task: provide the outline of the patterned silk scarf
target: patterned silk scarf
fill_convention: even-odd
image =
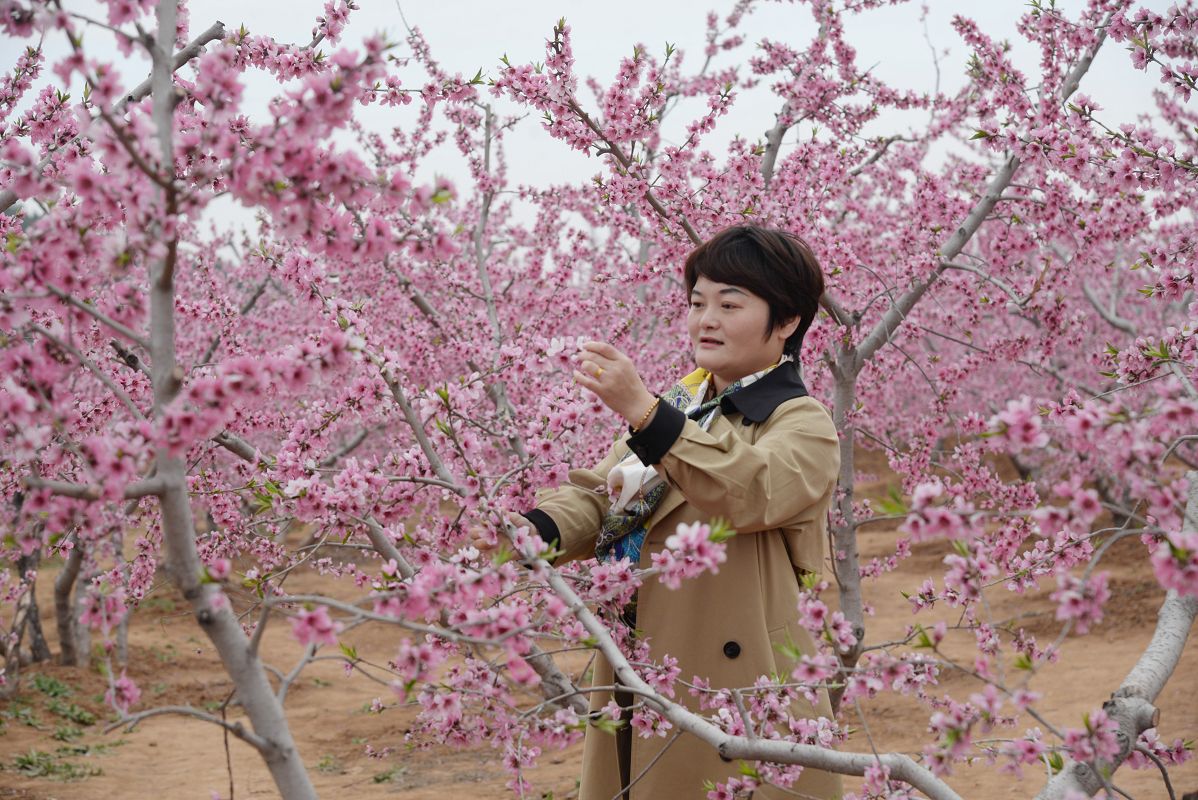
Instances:
[[[596,546],[596,557],[601,561],[615,561],[627,557],[634,565],[639,562],[641,550],[647,531],[645,523],[653,514],[670,487],[652,466],[643,465],[630,450],[608,474],[608,487],[615,499],[602,523]],[[682,411],[705,431],[721,413],[723,399],[759,380],[782,363],[793,359],[785,354],[777,364],[735,381],[710,400],[704,401],[711,381],[711,373],[705,369],[699,369],[687,375],[677,384],[661,396],[662,402]]]

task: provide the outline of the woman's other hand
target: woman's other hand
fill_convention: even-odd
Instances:
[[[628,421],[630,425],[640,428],[647,424],[652,415],[646,418],[646,412],[653,408],[656,398],[646,388],[631,360],[614,346],[604,342],[592,341],[583,344],[577,358],[579,365],[573,374],[577,383],[597,395],[605,405]]]
[[[483,553],[489,553],[497,550],[503,540],[491,524],[476,524],[470,528],[470,536],[473,546]],[[520,514],[513,512],[505,512],[506,522],[514,528],[531,527],[529,520]]]

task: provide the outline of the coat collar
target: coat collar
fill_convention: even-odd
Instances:
[[[760,423],[767,419],[779,405],[788,400],[809,394],[800,376],[797,363],[788,360],[748,386],[725,397],[721,402],[723,412],[739,411],[745,419],[755,423]]]

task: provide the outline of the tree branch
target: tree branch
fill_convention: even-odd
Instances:
[[[240,316],[244,316],[250,312],[263,294],[272,279],[269,276],[259,283],[250,296],[242,305],[239,311]],[[221,334],[217,333],[210,342],[205,351],[197,363],[202,364],[206,364],[210,362],[222,339]]]
[[[982,196],[966,218],[941,248],[939,255],[941,262],[926,279],[917,282],[889,310],[861,344],[856,353],[855,364],[857,371],[890,339],[914,306],[946,269],[946,263],[951,262],[957,257],[986,219],[1009,185],[1020,164],[1019,158],[1011,154],[997,171]],[[1100,30],[1093,45],[1071,70],[1061,88],[1059,102],[1064,103],[1075,92],[1106,37],[1107,26],[1103,25]]]
[[[112,339],[108,342],[119,358],[125,365],[149,378],[151,373],[149,368],[136,353],[125,347],[118,339]]]
[[[125,406],[136,419],[144,421],[145,417],[126,392],[122,389],[107,375],[100,370],[98,366],[72,345],[54,335],[40,325],[34,325],[33,329],[75,357],[78,362],[92,373]]]
[[[194,39],[174,56],[172,73],[197,56],[202,48],[212,41],[223,38],[225,31],[223,23],[218,21]],[[148,78],[125,95],[123,99],[114,106],[114,112],[118,115],[122,114],[128,105],[139,101],[150,94],[152,89],[152,78]],[[19,199],[14,191],[6,189],[0,192],[0,213],[11,206]],[[51,160],[51,156],[47,156],[36,167],[38,174],[42,173]]]
[[[571,612],[597,642],[596,646],[612,667],[620,684],[643,697],[646,704],[662,713],[678,730],[688,732],[717,749],[724,759],[760,760],[800,765],[846,775],[863,775],[867,769],[881,763],[890,768],[892,776],[918,789],[934,800],[961,800],[960,796],[928,770],[903,754],[848,753],[810,745],[729,735],[696,713],[662,696],[642,680],[616,645],[607,629],[587,607],[564,578],[544,561],[538,560],[536,564],[553,590],[566,602]]]
[[[190,716],[221,727],[252,746],[266,757],[272,750],[270,743],[245,728],[240,722],[230,723],[215,716],[189,706],[164,706],[138,713],[121,719],[108,725],[105,729],[105,733],[123,727],[130,731],[144,720],[156,716],[171,714]]]
[[[1132,336],[1138,335],[1135,325],[1130,321],[1117,315],[1113,309],[1109,310],[1104,307],[1100,300],[1096,297],[1088,283],[1082,281],[1081,287],[1085,296],[1104,321],[1116,328]]]
[[[766,146],[762,158],[760,171],[763,179],[765,189],[768,189],[774,173],[776,161],[780,150],[782,139],[793,123],[784,123],[783,120],[790,115],[790,103],[786,102],[776,116],[775,125],[766,134]]]
[[[912,141],[900,135],[892,135],[881,139],[877,148],[868,158],[849,171],[848,175],[852,177],[856,177],[868,167],[879,160],[887,151],[892,143],[899,141]]]
[[[544,651],[536,644],[532,644],[525,660],[542,679],[541,691],[550,704],[560,705],[564,700],[577,715],[585,716],[589,710],[586,702],[577,686],[559,669],[552,656]],[[416,571],[393,544],[383,527],[372,516],[361,520],[366,524],[367,535],[375,549],[382,557],[395,560],[401,575],[406,579],[413,577]]]
[[[204,46],[213,41],[224,38],[225,28],[223,22],[217,21],[175,54],[172,62],[171,71],[173,73],[198,55]],[[151,75],[124,96],[122,100],[113,108],[118,114],[122,113],[127,105],[134,104],[151,94],[153,87],[153,76]]]
[[[327,469],[334,466],[343,458],[351,453],[364,442],[370,433],[370,429],[366,427],[361,427],[342,445],[319,462],[317,466],[323,469]]]
[[[464,491],[444,464],[428,436],[418,415],[403,391],[398,381],[385,370],[381,364],[376,364],[380,367],[380,372],[391,393],[394,400],[400,408],[420,447],[432,468],[441,480],[454,486],[454,492],[461,495]]]
[[[597,137],[603,141],[607,149],[625,171],[631,170],[634,165],[631,159],[607,135],[597,123],[571,98],[566,104]],[[643,197],[664,222],[676,222],[683,230],[692,243],[697,246],[703,241],[691,224],[684,215],[679,214],[675,217],[671,216],[659,199],[653,194],[652,190],[647,188],[644,193]]]
[[[77,299],[52,284],[45,284],[46,290],[67,304],[84,312],[144,349],[149,350],[150,346],[148,341],[140,334],[108,316],[93,306]]]
[[[1117,736],[1121,752],[1111,761],[1093,765],[1069,759],[1061,771],[1054,776],[1037,796],[1035,800],[1062,800],[1075,792],[1090,796],[1098,791],[1134,749],[1141,732],[1158,725],[1160,711],[1153,705],[1178,664],[1190,631],[1198,614],[1198,595],[1180,595],[1176,590],[1170,590],[1158,614],[1157,624],[1150,643],[1120,686],[1102,707],[1119,726]],[[1198,531],[1198,470],[1187,473],[1189,488],[1183,530]]]
[[[885,344],[889,341],[912,309],[962,250],[983,223],[1009,184],[1020,164],[1018,157],[1011,155],[995,174],[982,196],[966,218],[941,248],[940,255],[941,261],[927,278],[918,281],[893,304],[858,347],[853,360],[854,371],[859,371],[870,358]]]
[[[219,433],[212,437],[211,441],[223,447],[243,460],[251,463],[255,463],[264,468],[270,468],[275,465],[267,456],[261,455],[257,448],[241,437],[226,430]]]
[[[22,481],[28,489],[45,489],[56,495],[88,500],[99,500],[103,495],[103,487],[97,484],[84,484],[44,479],[33,476],[27,476]],[[164,489],[164,482],[157,477],[128,484],[123,491],[122,499],[131,500],[160,495]]]

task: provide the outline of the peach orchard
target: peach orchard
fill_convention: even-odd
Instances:
[[[108,702],[122,726],[169,712],[225,727],[261,755],[284,798],[316,796],[286,719],[286,688],[314,657],[332,655],[421,704],[420,736],[457,748],[492,742],[522,793],[540,753],[576,742],[587,725],[613,726],[611,709],[588,719],[584,683],[555,664],[554,650],[595,648],[640,701],[632,725],[643,736],[695,735],[750,767],[708,796],[747,796],[759,782],[787,786],[805,766],[865,777],[859,796],[956,798],[954,765],[984,755],[999,768],[1049,771],[1041,798],[1107,793],[1119,765],[1164,770],[1189,756],[1184,744],[1159,739],[1154,701],[1175,667],[1198,604],[1198,420],[1195,259],[1198,6],[1187,0],[1161,13],[1119,0],[1015,5],[1019,33],[1040,55],[1031,73],[968,17],[954,19],[965,84],[952,92],[897,89],[846,41],[845,23],[884,4],[878,0],[798,1],[793,38],[747,41],[740,28],[754,1],[709,16],[703,50],[635,47],[607,85],[576,75],[568,23],[547,21],[545,53],[502,59],[475,76],[447,73],[420,33],[343,39],[353,0],[329,0],[305,43],[196,18],[173,0],[104,0],[95,19],[54,0],[0,2],[7,52],[20,55],[0,82],[0,310],[1,690],[15,688],[23,662],[50,656],[42,628],[55,621],[60,660],[80,663],[96,643],[109,678]],[[615,613],[643,581],[678,581],[720,565],[721,545],[706,527],[681,532],[651,570],[591,561],[555,567],[535,535],[502,522],[609,447],[617,421],[570,381],[570,359],[581,340],[605,338],[632,356],[651,390],[662,391],[690,368],[679,276],[684,254],[717,229],[747,220],[800,233],[820,258],[830,285],[803,352],[805,381],[834,413],[843,455],[827,571],[795,611],[821,642],[789,675],[767,676],[742,692],[706,687],[617,624]],[[1066,636],[1083,636],[1101,620],[1110,593],[1102,555],[1128,536],[1167,595],[1150,645],[1124,682],[1083,720],[1039,715],[1038,673]],[[189,707],[155,708],[122,670],[126,616],[163,579],[174,583],[232,679],[244,724]],[[838,720],[791,718],[787,705],[823,685],[839,704],[886,691],[916,696],[928,709],[922,754],[854,752]],[[873,631],[861,585],[902,565],[915,542],[952,540],[941,573],[909,587],[913,623],[904,631]],[[1087,71],[1101,48],[1118,49],[1125,70],[1159,76],[1152,116],[1120,119],[1087,96]],[[505,141],[536,124],[595,171],[593,180],[529,186],[505,156]],[[1055,642],[998,626],[980,598],[988,586],[1015,593],[1051,588],[1061,635]],[[854,496],[855,453],[884,450],[903,492],[884,505]],[[339,633],[357,625],[391,625],[396,648],[372,660],[339,643]],[[307,649],[299,664],[267,664],[258,646],[268,626],[285,626]],[[298,568],[341,577],[338,597],[292,595],[282,580]],[[859,559],[856,533],[887,521],[899,529],[891,557]],[[765,86],[776,103],[773,120],[738,118],[738,97]],[[48,559],[58,560],[55,612],[37,610],[32,589]],[[963,668],[985,685],[964,699],[940,691],[938,677]],[[276,79],[276,97],[263,108],[242,100],[248,74]],[[384,135],[360,123],[367,107],[392,108],[407,121]],[[245,225],[216,226],[204,212],[217,200],[243,208]],[[144,84],[124,85],[111,57],[152,64]],[[957,626],[923,624],[920,614],[936,605],[958,609]],[[973,661],[956,662],[940,648],[946,636],[973,643]],[[482,525],[501,537],[498,551],[479,553],[469,533]],[[461,180],[421,179],[449,159],[461,165]],[[711,131],[729,117],[742,134],[716,147]],[[56,36],[71,54],[49,64],[40,47]],[[1028,734],[1007,724],[1017,711],[1039,721]],[[880,120],[919,120],[881,133]]]

